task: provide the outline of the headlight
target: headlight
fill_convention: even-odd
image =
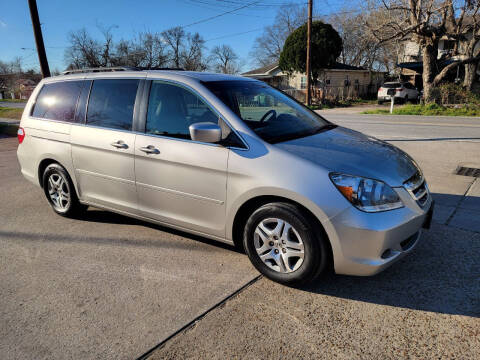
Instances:
[[[339,191],[356,207],[361,210],[367,212],[376,212],[396,209],[404,206],[396,192],[388,185],[381,181],[360,177],[335,173],[331,173],[330,178]]]

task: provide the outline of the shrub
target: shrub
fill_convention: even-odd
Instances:
[[[462,104],[475,105],[480,106],[480,95],[478,94],[464,89],[462,86],[451,83],[447,83],[440,86],[432,90],[432,96],[435,102],[435,103],[443,105]]]

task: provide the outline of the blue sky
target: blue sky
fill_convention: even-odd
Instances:
[[[114,25],[113,33],[116,40],[123,38],[128,39],[136,32],[147,30],[158,32],[174,26],[183,26],[230,11],[253,2],[248,0],[122,0],[75,0],[37,0],[47,54],[51,69],[57,68],[62,71],[65,66],[63,56],[69,32],[84,27],[95,37],[101,37],[97,24],[107,27]],[[289,2],[307,5],[307,0],[263,0],[242,9],[201,23],[185,27],[186,31],[200,33],[207,42],[207,48],[224,43],[230,45],[246,62],[245,68],[251,67],[248,55],[256,36],[260,35],[264,26],[272,24],[278,5]],[[38,68],[38,63],[27,0],[0,0],[0,60],[9,61],[19,55],[22,59],[24,68]],[[326,14],[341,9],[342,0],[322,0],[320,14]],[[249,32],[241,35],[230,36],[241,32]],[[320,9],[320,3],[315,9]]]

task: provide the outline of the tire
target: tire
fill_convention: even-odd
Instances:
[[[383,101],[379,100],[377,100],[377,104],[380,105],[384,104],[383,103]]]
[[[258,271],[273,281],[292,286],[302,285],[314,280],[327,268],[329,257],[329,248],[323,235],[323,231],[298,207],[288,203],[269,203],[258,208],[250,217],[245,226],[243,237],[244,248],[252,263]],[[303,259],[300,255],[303,247]]]
[[[404,104],[407,104],[409,99],[408,96],[409,95],[406,95],[403,101]]]
[[[43,173],[42,182],[45,195],[53,210],[58,214],[65,217],[75,217],[79,215],[87,209],[87,207],[79,202],[75,189],[70,177],[65,169],[61,165],[54,163],[47,166]]]

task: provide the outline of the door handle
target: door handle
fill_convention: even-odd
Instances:
[[[147,154],[159,154],[160,152],[159,150],[152,145],[148,145],[147,147],[143,147],[139,148],[139,150],[146,153]]]
[[[116,142],[111,143],[111,146],[118,148],[125,149],[129,148],[128,147],[128,145],[121,140],[119,140]]]

